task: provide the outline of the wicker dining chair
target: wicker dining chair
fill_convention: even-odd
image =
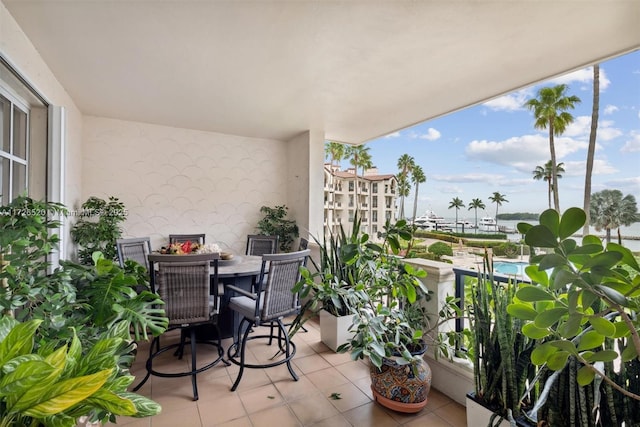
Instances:
[[[143,266],[149,270],[149,265],[148,256],[151,252],[150,237],[144,237],[142,238],[124,238],[116,240],[117,253],[120,267],[124,267],[125,261],[128,260],[132,260]]]
[[[218,253],[191,255],[150,255],[149,260],[152,291],[157,292],[165,304],[163,307],[169,320],[168,330],[181,329],[181,341],[160,347],[160,337],[155,337],[151,344],[146,366],[147,373],[143,380],[133,390],[139,389],[151,375],[162,377],[173,377],[192,376],[193,400],[198,400],[197,374],[211,368],[221,361],[228,365],[223,358],[224,353],[221,341],[221,334],[218,322],[219,299],[218,294]],[[162,372],[153,367],[153,362],[156,357],[175,348],[174,356],[181,360],[187,340],[191,350],[191,361],[190,370],[178,372]],[[197,364],[197,344],[205,344],[213,346],[217,351],[217,356],[202,367]],[[215,339],[197,339],[197,326],[210,325],[215,328],[216,335]],[[207,356],[212,353],[207,351]],[[205,332],[199,332],[201,336]]]
[[[253,293],[231,285],[227,285],[225,292],[231,291],[238,295],[230,297],[229,308],[239,314],[242,318],[238,326],[237,332],[234,336],[234,343],[227,349],[227,356],[230,362],[238,365],[240,369],[230,391],[235,391],[240,383],[245,368],[262,369],[286,364],[293,379],[297,382],[298,378],[291,364],[291,360],[296,353],[296,345],[290,340],[283,321],[283,317],[298,313],[300,306],[298,294],[291,291],[295,284],[299,281],[301,276],[300,267],[305,265],[310,250],[278,254],[267,254],[263,256],[262,267],[259,280]],[[278,344],[278,349],[283,353],[284,357],[270,363],[258,364],[247,363],[247,341],[260,338],[267,339],[270,345],[274,339]],[[258,334],[250,336],[252,332],[258,331],[257,326],[270,326],[269,334]],[[277,337],[274,332],[273,324],[277,325]],[[266,280],[262,286],[263,280],[266,275]]]
[[[188,241],[192,243],[196,243],[200,245],[205,245],[205,233],[199,234],[169,234],[169,244],[180,243],[184,243]]]
[[[274,254],[278,252],[279,236],[275,235],[261,235],[251,234],[247,236],[246,255],[258,256],[262,256],[266,254]]]

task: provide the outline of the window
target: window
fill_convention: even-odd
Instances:
[[[0,205],[7,205],[14,199],[23,194],[27,194],[31,197],[42,200],[46,198],[47,148],[47,125],[48,118],[47,107],[41,97],[0,57]]]
[[[349,190],[347,191],[353,192],[354,190],[354,183],[353,181],[349,181]]]
[[[372,199],[372,208],[377,208],[378,206],[378,198],[377,196],[373,196]]]
[[[2,197],[1,204],[5,205],[21,194],[26,192],[28,185],[27,179],[28,127],[28,112],[6,96],[0,95],[0,136],[1,140],[0,149],[0,193]]]
[[[372,186],[372,192],[373,194],[377,194],[378,190],[378,183],[373,183]]]
[[[372,222],[377,222],[378,220],[378,213],[377,211],[373,211],[372,214]]]

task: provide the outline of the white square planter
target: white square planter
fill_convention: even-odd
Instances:
[[[353,315],[339,316],[335,316],[324,310],[320,310],[320,327],[321,341],[334,351],[341,345],[348,342],[353,335],[353,333],[348,331],[353,322]]]
[[[466,397],[466,407],[467,427],[487,427],[493,412],[478,403],[468,395]],[[503,419],[497,426],[502,427],[509,427],[510,423],[506,420]]]

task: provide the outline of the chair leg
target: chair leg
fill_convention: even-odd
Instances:
[[[253,324],[247,321],[249,324],[244,332],[240,350],[240,368],[236,379],[230,391],[235,391],[237,388],[241,380],[243,374],[245,362],[246,346],[247,341],[249,333],[251,332],[251,328]],[[239,326],[238,335],[240,335],[241,329],[242,324],[245,319],[243,317],[243,321],[241,321]],[[236,355],[237,353],[237,343],[236,345]]]
[[[285,340],[286,354],[287,361],[286,364],[289,371],[294,380],[298,382],[298,377],[291,365],[290,354],[291,356],[290,342],[288,334],[282,321],[279,319],[277,320],[280,330],[284,336]]]
[[[194,396],[193,400],[196,401],[200,398],[198,397],[197,382],[197,376],[196,349],[197,345],[196,338],[196,333],[195,328],[191,328],[190,340],[191,340],[192,365],[191,369],[192,371],[192,380],[193,392]]]

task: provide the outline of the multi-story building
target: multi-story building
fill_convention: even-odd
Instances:
[[[383,230],[383,226],[387,220],[394,222],[396,217],[397,178],[392,174],[379,174],[377,168],[372,168],[365,171],[364,176],[356,176],[355,168],[350,168],[344,171],[327,163],[324,168],[324,220],[325,230],[338,231],[341,224],[346,231],[351,231],[356,209],[361,220],[361,230],[369,233],[372,238],[376,238],[378,232]]]

